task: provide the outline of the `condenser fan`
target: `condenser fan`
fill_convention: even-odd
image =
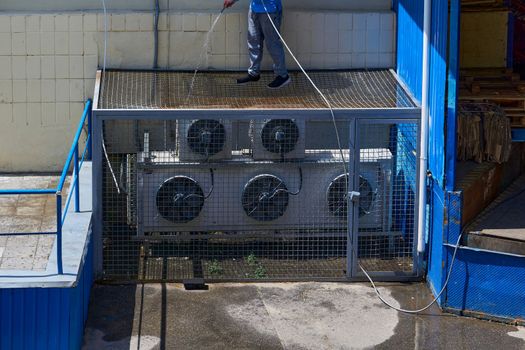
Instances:
[[[176,176],[167,180],[162,184],[157,192],[156,199],[156,203],[158,211],[163,218],[175,223],[186,223],[196,218],[200,213],[203,207],[205,198],[202,190],[198,183],[189,177],[183,176]]]
[[[346,217],[348,213],[348,174],[342,174],[333,180],[328,189],[327,196],[329,210],[334,216],[341,217]],[[359,178],[359,190],[360,194],[359,201],[359,217],[369,214],[375,195],[372,187],[367,179],[360,175]]]
[[[289,192],[282,180],[275,176],[266,174],[259,175],[251,179],[245,186],[242,196],[242,203],[244,210],[249,217],[259,221],[273,221],[284,215],[288,205],[289,197]]]
[[[264,148],[271,153],[282,154],[288,153],[294,150],[298,142],[300,136],[299,133],[299,129],[296,123],[290,119],[272,119],[265,124],[262,130],[261,137]]]
[[[216,120],[196,120],[190,126],[187,135],[187,143],[191,150],[196,153],[207,157],[212,156],[218,153],[223,149],[226,139],[226,130],[223,124]]]

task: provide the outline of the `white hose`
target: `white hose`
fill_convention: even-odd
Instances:
[[[268,17],[273,27],[283,44],[294,60],[300,69],[314,88],[322,98],[325,103],[330,111],[335,132],[337,141],[339,146],[340,155],[343,161],[344,173],[348,173],[346,162],[344,155],[343,149],[341,145],[340,137],[335,116],[332,105],[326,97],[317,86],[313,81],[291,50],[286,42],[280,33],[279,29],[276,26],[269,13],[264,0],[261,1]]]
[[[287,44],[271,17],[265,4],[264,0],[261,0],[269,20],[283,44],[302,72],[314,88],[322,98],[330,110],[336,134],[338,146],[343,160],[343,164],[345,168],[345,174],[347,171],[346,162],[343,155],[344,154],[337,127],[337,125],[333,109],[329,101],[319,88],[316,85],[302,66]],[[391,304],[384,299],[376,286],[376,284],[360,263],[357,264],[361,270],[370,282],[377,296],[385,305],[397,311],[405,313],[414,314],[420,313],[431,307],[440,297],[448,285],[452,270],[455,260],[457,251],[459,247],[462,234],[460,234],[454,252],[445,283],[443,287],[436,297],[426,306],[422,308],[414,310],[410,310],[399,308]],[[354,244],[352,244],[352,249],[354,256],[358,259]],[[420,205],[424,205],[421,202]]]
[[[105,70],[106,72],[107,54],[108,30],[108,23],[106,3],[105,0],[101,0],[102,2],[104,18],[104,45],[102,75],[103,76],[102,81],[101,89],[104,89],[104,83],[103,85]],[[108,155],[104,139],[103,130],[102,132],[101,139],[103,152],[114,183],[116,187],[118,194],[120,194],[120,187]]]
[[[103,73],[105,73],[106,66],[107,52],[108,31],[108,29],[107,10],[105,0],[102,0],[103,11],[104,17],[104,42],[103,61]]]

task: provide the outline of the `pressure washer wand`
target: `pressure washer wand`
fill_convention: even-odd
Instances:
[[[220,14],[223,14],[224,12],[228,7],[224,6],[223,5],[222,11],[221,9]],[[239,2],[237,1],[239,0],[234,0],[234,2],[233,3]]]

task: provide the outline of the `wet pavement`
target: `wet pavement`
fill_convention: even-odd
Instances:
[[[186,291],[181,284],[111,285],[96,285],[93,289],[89,315],[84,338],[84,349],[328,349],[525,349],[525,328],[445,314],[435,306],[420,315],[401,314],[388,308],[379,301],[368,284],[350,283],[263,283],[259,284],[212,284],[207,291]],[[426,305],[432,298],[425,284],[414,284],[383,284],[380,289],[382,294],[395,305],[407,308],[416,308]]]
[[[0,234],[20,233],[56,232],[56,197],[52,195],[0,195]],[[3,235],[0,238],[0,270],[22,270],[45,271],[55,239],[55,235],[29,235],[25,236]],[[0,189],[49,189],[56,188],[59,178],[58,176],[33,176],[5,175],[0,177]]]

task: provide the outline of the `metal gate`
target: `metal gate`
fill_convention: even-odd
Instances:
[[[217,109],[145,110],[134,105],[128,110],[110,108],[109,99],[121,102],[125,100],[115,92],[101,89],[101,103],[95,111],[94,145],[95,183],[95,210],[101,220],[94,223],[95,240],[100,242],[101,258],[99,268],[103,278],[111,280],[170,281],[201,279],[208,281],[263,280],[357,280],[363,277],[361,267],[382,280],[414,277],[417,273],[414,250],[416,220],[418,131],[417,108],[400,85],[379,75],[373,75],[375,90],[363,89],[362,101],[394,99],[394,106],[372,108],[368,111],[336,111],[334,120],[326,109],[287,108],[267,110]],[[291,101],[315,102],[310,92],[299,86],[288,92]],[[339,79],[340,86],[324,86],[328,93],[341,100],[352,86]],[[221,94],[212,83],[207,91],[197,90],[192,98],[199,99],[201,106],[207,95]],[[158,103],[159,90],[148,90],[140,106]],[[158,76],[148,87],[155,86],[163,76]],[[106,81],[108,90],[112,82]]]

